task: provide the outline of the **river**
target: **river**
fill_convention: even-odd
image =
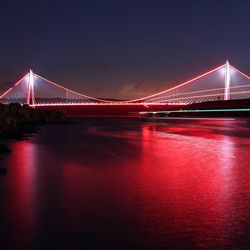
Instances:
[[[41,127],[38,133],[25,140],[10,142],[12,153],[0,161],[7,169],[7,173],[0,175],[0,249],[232,249],[246,249],[250,241],[250,119],[168,119],[150,120],[134,118],[98,118],[76,119],[74,123],[62,125],[48,125]]]

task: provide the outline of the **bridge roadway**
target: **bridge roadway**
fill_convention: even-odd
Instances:
[[[250,109],[250,99],[243,100],[236,100],[220,101],[210,102],[196,103],[188,105],[180,105],[158,104],[153,105],[149,104],[117,104],[113,105],[109,104],[103,105],[96,104],[82,105],[67,105],[59,106],[61,105],[45,106],[38,106],[34,108],[41,109],[48,109],[59,110],[63,112],[69,116],[140,116],[140,112],[147,112],[153,114],[153,112],[161,111],[186,110],[201,110],[220,109],[220,112],[213,113],[206,112],[207,116],[211,115],[220,116],[250,116],[250,111],[246,111],[232,112],[232,114],[226,113],[221,110],[224,109]],[[178,112],[174,112],[178,115],[182,115]],[[198,113],[194,115],[202,115]]]

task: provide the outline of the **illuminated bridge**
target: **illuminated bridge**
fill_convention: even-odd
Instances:
[[[56,83],[36,74],[31,71],[18,81],[13,86],[0,96],[0,102],[7,104],[12,103],[28,104],[33,107],[44,106],[59,106],[82,105],[143,105],[163,105],[161,104],[172,105],[189,104],[207,102],[229,100],[250,99],[250,77],[240,71],[227,62],[226,63],[179,85],[169,88],[164,91],[141,98],[128,101],[109,101],[88,96],[66,88],[61,85]]]

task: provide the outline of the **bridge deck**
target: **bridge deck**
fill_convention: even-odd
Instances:
[[[208,109],[233,109],[246,108],[250,108],[250,98],[245,100],[234,100],[211,102],[201,103],[186,105],[165,105],[167,104],[149,105],[140,104],[132,105],[134,104],[128,105],[124,104],[116,105],[82,105],[60,106],[38,106],[35,108],[42,109],[50,109],[63,111],[66,115],[73,116],[139,116],[139,112],[155,112],[160,111],[183,110],[192,110],[197,109],[201,110]]]

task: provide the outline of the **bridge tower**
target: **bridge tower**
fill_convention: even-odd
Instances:
[[[230,100],[230,80],[231,82],[230,66],[229,62],[227,59],[225,66],[225,85],[224,96],[224,100]]]
[[[34,105],[34,77],[33,72],[30,68],[28,83],[27,99],[27,101],[26,101],[28,105]]]

